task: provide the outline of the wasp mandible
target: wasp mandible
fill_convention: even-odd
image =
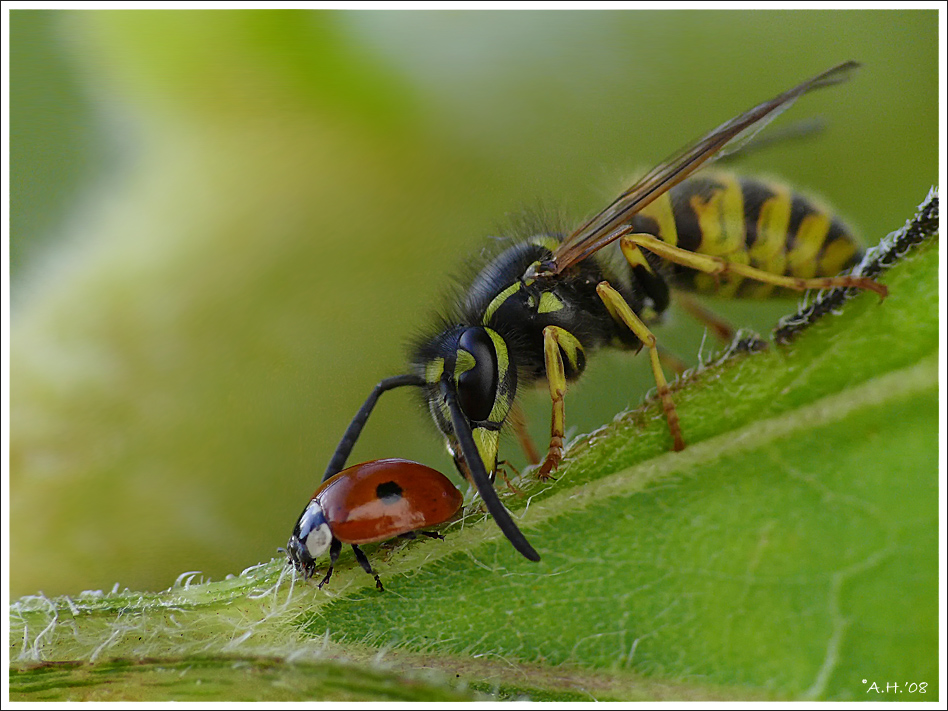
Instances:
[[[779,184],[715,173],[691,177],[700,167],[739,149],[804,93],[846,81],[859,65],[851,61],[832,68],[722,124],[690,146],[660,164],[570,234],[539,233],[517,242],[491,260],[474,278],[464,296],[435,333],[415,343],[408,373],[380,381],[349,425],[327,467],[324,480],[340,472],[382,392],[405,386],[418,387],[460,473],[475,485],[488,510],[512,545],[530,561],[541,558],[510,517],[493,488],[500,431],[512,420],[517,396],[528,385],[547,381],[552,405],[550,443],[536,476],[548,479],[563,457],[566,385],[583,374],[589,354],[604,346],[647,351],[675,451],[685,448],[685,440],[663,370],[655,337],[648,328],[670,304],[670,280],[677,286],[738,296],[761,296],[770,291],[848,287],[872,290],[884,298],[887,289],[867,277],[837,274],[857,263],[862,251],[846,224],[810,200]]]

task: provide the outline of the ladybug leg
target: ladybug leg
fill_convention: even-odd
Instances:
[[[327,572],[322,581],[317,585],[320,590],[324,585],[328,583],[334,570],[334,566],[340,554],[342,543],[337,539],[333,537],[330,547],[330,564]],[[312,575],[311,571],[307,577]]]
[[[353,551],[357,560],[361,566],[368,574],[373,576],[376,582],[377,589],[384,592],[384,588],[378,576],[372,568],[370,562],[362,550],[356,545],[351,545]]]
[[[410,531],[410,532],[399,534],[398,537],[410,540],[414,540],[420,535],[430,538],[444,540],[444,536],[436,532],[430,531]]]

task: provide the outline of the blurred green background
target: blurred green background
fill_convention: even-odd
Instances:
[[[75,593],[88,588],[164,589],[182,572],[196,569],[216,578],[270,558],[284,544],[349,419],[378,379],[405,371],[404,344],[429,322],[465,260],[524,208],[558,210],[573,222],[604,206],[634,175],[728,118],[843,60],[857,59],[866,65],[851,83],[803,98],[781,123],[819,114],[829,125],[820,135],[749,156],[738,165],[742,172],[772,174],[819,193],[860,229],[870,244],[900,225],[937,179],[937,15],[936,11],[633,12],[15,11],[11,12],[11,593]],[[395,392],[381,400],[352,461],[399,455],[450,471],[450,459],[411,393]],[[606,352],[568,397],[568,428],[581,433],[602,424],[653,387],[646,359]],[[703,330],[675,313],[657,333],[662,343],[694,363]],[[793,304],[713,304],[739,324],[765,331]],[[548,429],[548,405],[535,393],[526,405],[538,441]],[[522,462],[514,442],[501,455]]]

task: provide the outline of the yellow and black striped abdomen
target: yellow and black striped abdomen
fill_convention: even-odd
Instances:
[[[717,256],[775,274],[806,278],[835,275],[855,264],[863,256],[860,244],[849,227],[822,204],[776,181],[738,176],[723,172],[709,172],[684,181],[661,196],[634,217],[631,223],[635,231],[649,233],[677,247],[702,254]],[[675,265],[668,265],[676,286],[719,295],[759,298],[789,294],[786,290],[727,274],[720,279]]]

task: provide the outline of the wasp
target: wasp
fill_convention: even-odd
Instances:
[[[523,388],[546,381],[552,406],[550,443],[536,476],[549,479],[563,457],[566,387],[583,373],[589,356],[602,346],[647,351],[674,451],[685,448],[685,439],[649,323],[655,324],[670,304],[670,283],[682,288],[735,296],[766,296],[775,291],[841,287],[872,290],[884,298],[888,290],[868,277],[839,273],[857,263],[862,251],[846,224],[813,201],[780,184],[719,173],[692,174],[709,163],[746,146],[753,136],[803,94],[846,81],[859,65],[851,61],[836,66],[729,120],[648,172],[601,211],[568,234],[542,232],[517,241],[488,262],[435,333],[419,340],[413,348],[408,373],[380,381],[351,421],[327,467],[323,481],[340,472],[381,394],[404,386],[418,387],[460,473],[474,484],[492,517],[516,550],[533,562],[541,559],[498,498],[493,486],[501,430],[518,419],[516,400]]]

